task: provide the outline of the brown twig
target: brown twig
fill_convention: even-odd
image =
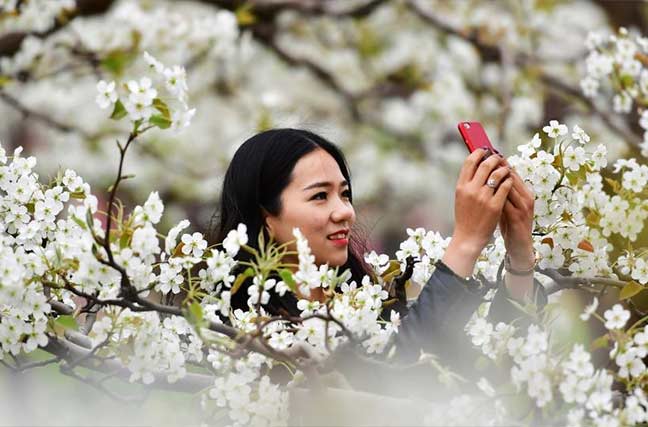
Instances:
[[[126,153],[130,145],[140,134],[136,131],[130,132],[130,134],[125,145],[123,146],[117,141],[117,145],[119,149],[120,155],[118,170],[115,180],[111,188],[109,198],[107,210],[107,217],[105,229],[105,236],[103,240],[103,246],[106,252],[111,267],[112,267],[122,274],[122,292],[124,292],[126,287],[130,287],[130,282],[125,270],[115,262],[113,254],[110,245],[110,237],[112,225],[112,212],[118,187],[123,178],[123,166]]]
[[[553,280],[553,284],[545,287],[547,295],[566,289],[572,289],[591,288],[597,285],[601,285],[604,287],[612,286],[610,287],[621,288],[625,286],[626,282],[614,279],[602,277],[571,277],[561,274],[558,270],[552,269],[538,269],[537,271]]]
[[[212,4],[231,11],[235,11],[243,7],[250,7],[251,12],[255,15],[264,19],[273,18],[280,13],[287,10],[294,11],[307,16],[321,16],[323,15],[340,18],[346,17],[353,18],[362,18],[368,16],[376,9],[388,0],[371,0],[356,7],[335,9],[327,5],[332,2],[325,0],[202,0],[203,3]]]
[[[82,363],[94,357],[99,350],[104,347],[109,343],[110,337],[109,333],[102,342],[90,349],[90,351],[82,356],[76,359],[70,360],[67,361],[67,369],[73,369],[78,366]]]
[[[68,281],[66,277],[59,275],[65,284],[64,288],[78,296],[86,299],[101,307],[106,306],[115,306],[129,309],[134,312],[141,312],[154,311],[161,313],[184,317],[181,308],[174,306],[159,304],[145,299],[136,294],[125,297],[112,299],[101,299],[93,295],[84,292],[78,289]],[[212,331],[227,336],[248,351],[254,351],[276,360],[294,363],[290,356],[277,351],[271,348],[269,349],[264,345],[263,340],[253,335],[246,334],[236,328],[223,324],[211,321],[207,323],[207,328]],[[46,281],[42,284],[48,287],[61,288],[58,284]],[[77,333],[81,337],[87,338],[84,335]]]

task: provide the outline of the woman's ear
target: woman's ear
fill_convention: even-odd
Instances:
[[[274,238],[274,229],[273,231],[272,221],[268,221],[270,214],[263,208],[261,208],[261,212],[263,221],[263,226],[271,238]]]

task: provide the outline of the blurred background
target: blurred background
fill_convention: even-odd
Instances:
[[[482,121],[494,145],[509,156],[552,119],[582,127],[592,138],[591,145],[606,144],[610,160],[620,157],[642,157],[638,146],[643,138],[636,111],[620,114],[612,109],[611,90],[601,87],[597,98],[586,98],[580,84],[586,73],[587,41],[590,31],[609,36],[622,26],[632,33],[647,33],[648,3],[644,1],[474,0],[214,0],[192,1],[138,0],[63,0],[51,2],[25,1],[18,16],[0,13],[0,140],[7,153],[22,145],[26,155],[36,155],[42,180],[52,179],[60,170],[73,169],[92,185],[93,192],[103,201],[117,171],[118,152],[115,142],[128,136],[127,123],[113,121],[95,102],[97,81],[137,79],[147,68],[142,56],[146,50],[167,65],[186,66],[191,105],[198,109],[190,127],[181,133],[150,132],[128,153],[124,173],[135,174],[120,190],[119,196],[129,210],[145,201],[151,191],[158,191],[166,206],[162,232],[187,217],[195,230],[210,233],[225,169],[238,146],[255,132],[274,127],[299,127],[315,131],[342,147],[350,165],[358,219],[371,248],[392,255],[406,235],[405,227],[423,227],[451,235],[454,185],[460,166],[467,153],[455,125],[462,120]],[[588,335],[566,320],[568,337]],[[562,298],[580,307],[579,297],[566,293]],[[5,382],[5,397],[14,393],[14,382]]]
[[[393,253],[407,226],[423,226],[450,235],[452,228],[452,198],[457,171],[467,153],[456,129],[457,121],[481,120],[495,145],[509,155],[551,119],[582,126],[592,137],[592,144],[605,143],[612,158],[637,151],[626,137],[642,138],[635,116],[603,116],[598,110],[609,110],[609,99],[598,105],[584,97],[578,83],[584,77],[587,32],[614,33],[619,26],[641,32],[648,19],[648,4],[638,1],[569,1],[547,0],[452,1],[348,0],[221,0],[187,1],[79,0],[68,10],[50,6],[33,11],[27,6],[18,18],[2,20],[0,43],[0,140],[7,151],[19,146],[38,158],[38,170],[45,179],[69,167],[88,180],[97,196],[104,195],[116,172],[118,152],[114,143],[128,131],[94,103],[97,80],[138,78],[145,66],[142,55],[146,50],[166,64],[186,65],[191,104],[198,110],[190,128],[180,134],[150,133],[128,155],[124,170],[137,176],[126,183],[119,195],[128,208],[143,202],[151,191],[159,191],[166,206],[166,228],[187,217],[198,231],[207,231],[216,208],[223,174],[234,151],[248,136],[271,127],[298,127],[311,129],[343,147],[351,167],[356,206],[371,246]]]

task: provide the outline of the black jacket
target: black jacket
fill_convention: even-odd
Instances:
[[[434,272],[402,321],[399,331],[394,338],[395,351],[389,359],[390,346],[380,358],[370,359],[358,355],[363,352],[350,346],[340,349],[334,357],[332,367],[341,371],[355,388],[389,394],[423,396],[434,398],[448,391],[443,387],[438,387],[439,381],[438,372],[430,366],[421,366],[416,364],[422,351],[436,356],[441,365],[466,378],[475,379],[483,374],[476,371],[475,362],[479,356],[464,328],[473,313],[484,300],[485,293],[494,287],[498,288],[489,312],[491,322],[508,321],[525,316],[509,301],[510,297],[502,279],[486,287],[477,281],[461,278],[443,263],[438,261]],[[534,303],[540,309],[547,303],[547,297],[541,284],[534,279]],[[517,324],[530,324],[528,319]]]
[[[401,361],[417,360],[421,350],[438,356],[449,361],[456,359],[458,349],[464,348],[463,342],[470,343],[470,339],[464,331],[464,327],[474,312],[483,301],[484,296],[491,287],[483,285],[476,280],[463,278],[457,275],[441,261],[438,261],[434,272],[404,319],[395,340],[398,357]],[[494,322],[509,322],[524,315],[509,301],[510,295],[501,279],[498,283],[492,284],[498,287],[489,312],[490,319]],[[542,285],[534,279],[534,302],[539,309],[546,304],[547,298]]]

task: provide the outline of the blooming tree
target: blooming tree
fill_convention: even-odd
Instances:
[[[112,141],[126,129],[96,109],[78,109],[90,103],[92,90],[99,80],[141,74],[143,62],[135,60],[147,52],[169,64],[184,64],[197,112],[191,127],[181,134],[149,132],[129,158],[132,170],[145,185],[125,185],[123,198],[132,202],[147,197],[146,186],[153,186],[164,195],[170,214],[165,227],[186,216],[203,231],[213,210],[220,178],[236,146],[256,130],[274,126],[310,126],[323,132],[342,145],[354,171],[355,201],[373,207],[388,197],[398,206],[420,205],[420,200],[444,201],[451,197],[448,187],[423,185],[455,174],[445,164],[457,165],[466,154],[453,125],[468,115],[482,122],[504,153],[513,149],[544,121],[544,104],[559,102],[571,106],[553,94],[588,101],[578,88],[578,80],[562,80],[579,72],[588,31],[606,28],[605,16],[597,6],[582,1],[548,7],[528,1],[519,6],[484,2],[471,8],[464,2],[361,0],[335,1],[254,1],[252,6],[238,0],[179,1],[83,0],[75,2],[34,2],[20,2],[19,13],[2,15],[3,40],[0,76],[3,121],[0,134],[5,142],[24,116],[30,118],[29,129],[41,173],[55,174],[62,154],[67,157],[67,165],[95,184],[106,185],[112,178],[110,158],[115,159]],[[640,140],[597,105],[589,103],[590,115],[572,107],[568,121],[580,124],[609,145],[615,156],[620,146]],[[444,211],[436,214],[449,222],[450,214]],[[35,5],[47,3],[48,13]],[[392,177],[400,175],[397,189]],[[387,221],[383,228],[397,227]]]
[[[107,374],[132,382],[199,393],[207,423],[223,417],[231,424],[287,424],[292,391],[326,387],[321,377],[337,354],[351,348],[361,362],[387,371],[405,306],[405,289],[412,283],[425,284],[450,240],[435,231],[410,228],[394,257],[373,252],[364,255],[373,272],[357,284],[347,272],[316,263],[300,230],[294,229],[295,250],[249,235],[243,223],[214,246],[187,219],[175,220],[166,235],[160,231],[166,208],[159,192],[149,187],[143,203],[131,209],[116,196],[132,176],[125,172],[127,157],[175,134],[201,127],[199,110],[213,105],[199,93],[214,84],[239,107],[249,105],[260,128],[281,122],[274,115],[299,99],[297,92],[322,83],[340,99],[317,101],[348,107],[348,119],[363,124],[349,131],[349,140],[369,135],[415,141],[419,151],[445,131],[438,122],[451,119],[451,112],[482,105],[485,117],[512,116],[498,127],[504,141],[528,123],[514,113],[536,95],[531,88],[522,95],[488,81],[483,86],[505,97],[508,108],[488,113],[488,98],[468,97],[458,105],[441,106],[435,101],[447,91],[459,91],[479,73],[476,52],[496,54],[511,79],[536,63],[523,38],[507,23],[502,35],[487,24],[493,4],[484,7],[471,24],[481,32],[467,34],[449,23],[466,11],[460,6],[439,9],[448,19],[443,20],[422,3],[373,1],[341,6],[316,2],[216,2],[220,9],[194,2],[183,6],[121,2],[100,18],[85,15],[83,3],[50,1],[0,2],[0,24],[5,31],[22,32],[20,47],[0,61],[0,98],[12,108],[55,130],[52,143],[98,144],[118,156],[105,170],[116,170],[104,204],[78,172],[64,168],[45,181],[37,171],[37,157],[25,156],[21,147],[0,154],[0,361],[8,370],[21,371],[56,363],[61,371],[119,399],[99,376]],[[648,285],[647,251],[640,238],[647,215],[644,189],[648,176],[644,158],[609,158],[615,146],[588,134],[588,124],[600,122],[645,157],[645,143],[599,106],[609,100],[615,113],[629,113],[636,104],[639,126],[644,130],[648,44],[643,36],[622,29],[615,35],[590,34],[582,92],[595,119],[568,126],[553,118],[529,137],[508,160],[535,193],[534,243],[539,261],[535,274],[550,295],[573,288],[594,297],[579,318],[585,322],[600,321],[606,332],[587,348],[581,344],[561,345],[551,338],[552,303],[539,312],[519,303],[521,321],[494,324],[488,316],[494,289],[464,328],[485,365],[492,364],[505,374],[480,377],[474,393],[455,392],[443,409],[428,401],[421,403],[421,422],[442,424],[522,424],[526,422],[578,425],[632,425],[648,421],[645,366],[648,326],[638,298]],[[261,99],[245,99],[255,85],[244,86],[251,59],[246,49],[259,49],[258,43],[290,65],[302,65],[314,74],[285,98],[267,91]],[[418,55],[415,33],[403,32],[385,47],[374,29],[403,19],[415,21],[436,36],[450,33],[450,55],[431,65],[433,56]],[[503,239],[498,234],[481,255],[473,272],[488,286],[494,287],[504,256]],[[264,308],[272,294],[307,296],[318,287],[325,301],[298,300],[299,316],[271,315]],[[433,370],[448,386],[464,380],[433,356],[422,354],[417,364]],[[529,32],[546,44],[555,34],[539,30],[555,10],[530,23]],[[79,92],[68,101],[41,98],[60,84]],[[231,296],[246,291],[248,310],[231,309]],[[589,350],[608,348],[610,365],[596,363]],[[564,84],[543,68],[540,81],[564,89]],[[599,311],[599,299],[610,292],[620,301]],[[29,361],[36,348],[52,354],[51,360]],[[299,14],[313,15],[313,28],[300,28]],[[473,59],[473,68],[456,70],[463,80],[447,70]],[[285,263],[286,254],[298,257],[296,269]],[[74,99],[95,100],[80,110]],[[314,52],[327,61],[321,64],[308,57]],[[438,79],[441,83],[430,90],[424,82]],[[272,375],[277,370],[289,374],[282,381]],[[250,261],[237,261],[240,252],[248,252]],[[276,66],[258,50],[261,63]],[[318,30],[328,30],[328,39],[318,39]],[[364,157],[373,158],[363,147],[355,147]],[[79,124],[67,123],[73,110]],[[379,118],[368,112],[378,105]],[[364,70],[358,57],[372,65]],[[193,74],[196,90],[186,81]],[[257,238],[259,250],[247,244]],[[338,72],[348,77],[342,85]]]

